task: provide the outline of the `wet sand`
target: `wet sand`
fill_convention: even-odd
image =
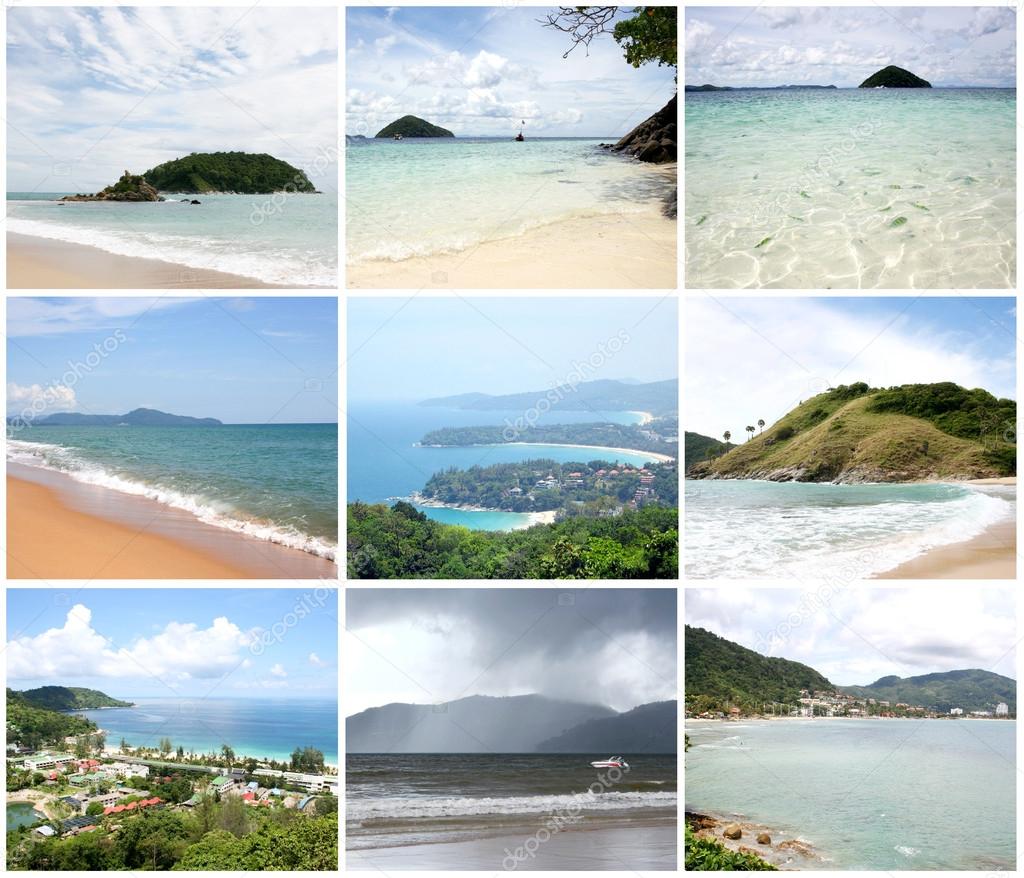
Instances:
[[[675,289],[677,285],[677,223],[656,213],[645,213],[582,218],[557,222],[512,238],[486,242],[473,249],[453,254],[411,258],[397,262],[379,260],[348,266],[346,274],[348,288],[440,289],[479,288],[562,289],[586,288],[609,289]]]
[[[150,500],[76,482],[64,475],[9,463],[7,481],[7,577],[20,579],[167,578],[208,579],[297,579],[338,578],[337,566],[327,559],[206,524],[182,510],[167,507]]]
[[[94,247],[8,232],[7,237],[7,287],[14,289],[235,289],[276,288],[272,285],[250,278],[208,269],[200,269],[159,260],[117,255]]]
[[[1016,521],[1012,520],[997,524],[976,537],[965,542],[939,547],[881,574],[876,578],[887,579],[1016,579]]]
[[[638,871],[677,870],[677,829],[673,818],[672,825],[638,825],[588,830],[570,829],[552,834],[546,840],[534,830],[525,830],[520,834],[461,841],[346,851],[346,870],[373,870],[385,873],[391,870],[481,871],[496,872],[549,870]]]

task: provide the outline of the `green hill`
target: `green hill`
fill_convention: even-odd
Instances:
[[[375,138],[388,138],[397,135],[404,137],[455,137],[451,131],[435,125],[413,115],[406,115],[387,125],[376,134]]]
[[[690,467],[690,478],[758,478],[778,481],[901,482],[934,479],[966,479],[1015,475],[1016,458],[1015,437],[1016,402],[997,398],[982,389],[968,390],[950,382],[874,389],[863,383],[840,386],[808,399],[761,433],[721,456]]]
[[[687,704],[702,710],[719,708],[728,702],[740,706],[760,706],[763,702],[796,703],[801,689],[812,691],[833,691],[837,688],[826,678],[807,665],[777,657],[768,657],[720,637],[705,629],[685,626],[685,691]]]
[[[711,458],[720,456],[727,451],[737,447],[734,443],[726,442],[694,432],[686,431],[684,435],[684,450],[685,460],[688,467]]]
[[[896,66],[890,65],[876,72],[861,83],[860,88],[875,88],[879,87],[892,88],[931,88],[931,84],[927,81],[904,69]]]
[[[196,153],[158,165],[143,175],[146,181],[160,191],[179,193],[200,193],[223,192],[250,194],[260,194],[284,191],[315,194],[315,188],[303,171],[267,154],[251,154],[243,152],[216,152],[212,153]]]
[[[200,418],[170,414],[153,409],[139,408],[122,415],[96,415],[71,412],[55,413],[37,421],[38,425],[63,426],[116,426],[121,425],[144,426],[222,426],[222,422],[214,418]]]
[[[893,704],[900,702],[945,712],[958,707],[966,711],[993,711],[999,702],[1006,703],[1011,713],[1016,713],[1016,682],[1012,679],[981,669],[968,669],[903,678],[895,676],[884,677],[867,686],[843,687],[841,691],[858,697],[889,701]]]
[[[133,703],[119,700],[111,697],[100,691],[86,688],[74,687],[46,686],[17,693],[26,701],[33,706],[50,710],[66,711],[71,710],[122,707],[133,707]]]
[[[26,699],[23,694],[7,688],[6,695],[6,708],[7,740],[8,744],[16,743],[35,749],[47,746],[61,746],[66,736],[86,734],[97,730],[96,724],[84,718],[58,711],[37,706]]]

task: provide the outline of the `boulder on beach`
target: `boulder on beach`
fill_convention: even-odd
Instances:
[[[677,161],[677,96],[674,95],[663,108],[642,122],[615,144],[612,148],[616,151],[624,152],[646,162],[655,163],[665,163]]]
[[[770,835],[766,832],[759,832],[756,838],[757,843],[763,845],[771,845],[771,840]]]
[[[904,69],[896,66],[890,65],[874,73],[860,84],[859,88],[932,88],[931,84],[927,81]]]
[[[731,823],[724,828],[722,833],[725,838],[733,840],[741,839],[742,835],[742,830],[738,823]]]

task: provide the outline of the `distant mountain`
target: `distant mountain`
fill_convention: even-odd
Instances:
[[[832,388],[801,403],[761,433],[754,433],[726,454],[688,467],[689,478],[730,478],[814,482],[897,482],[994,477],[1015,474],[1016,448],[1012,438],[1016,428],[1016,401],[997,398],[983,389],[967,389],[950,382],[875,388],[859,382]],[[756,399],[752,399],[751,424],[758,413]]]
[[[93,415],[77,413],[56,413],[34,422],[37,425],[68,426],[116,426],[122,424],[136,426],[221,426],[222,422],[214,418],[199,418],[171,414],[152,409],[138,408],[124,415]]]
[[[736,447],[734,443],[729,443],[693,432],[686,431],[684,435],[684,453],[687,467],[710,458],[719,456]]]
[[[741,86],[737,87],[725,86],[717,86],[709,84],[704,84],[699,86],[689,85],[684,85],[684,92],[691,92],[731,91],[742,90],[778,90],[801,89],[836,89],[836,85],[791,85],[769,86]]]
[[[727,701],[738,704],[759,705],[765,702],[795,703],[802,689],[826,691],[833,691],[837,688],[826,678],[807,665],[777,657],[767,657],[701,628],[685,626],[685,690],[687,699],[696,696],[706,696],[718,702]]]
[[[678,379],[668,380],[638,384],[612,380],[600,380],[514,394],[496,395],[473,393],[424,400],[419,405],[455,408],[466,410],[501,410],[516,411],[534,408],[540,400],[545,400],[554,410],[573,411],[644,411],[660,417],[678,412]]]
[[[539,744],[589,720],[616,716],[614,711],[605,706],[557,700],[537,695],[507,697],[473,696],[438,705],[396,703],[369,709],[346,719],[346,750],[350,753],[513,753],[535,752]]]
[[[860,84],[859,88],[931,88],[931,84],[927,81],[904,69],[896,66],[890,65],[874,73]]]
[[[1016,713],[1016,681],[993,672],[977,669],[967,669],[902,678],[894,676],[884,677],[867,686],[845,686],[841,691],[858,697],[917,705],[942,712],[958,707],[966,711],[994,710],[998,702],[1006,703],[1011,713]]]
[[[376,134],[374,138],[388,138],[396,135],[413,138],[434,137],[455,137],[452,132],[413,115],[406,115],[387,125]]]
[[[133,703],[115,699],[98,690],[76,687],[46,686],[19,692],[20,696],[31,705],[44,709],[60,711],[117,707],[133,707]]]
[[[645,704],[615,716],[588,720],[554,737],[541,742],[537,747],[537,752],[566,753],[603,753],[612,754],[677,753],[677,722],[678,706],[675,700]]]

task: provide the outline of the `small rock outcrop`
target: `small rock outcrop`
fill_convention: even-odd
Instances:
[[[896,66],[890,65],[875,73],[860,84],[859,88],[932,88],[931,84],[927,81],[904,69]]]
[[[386,138],[398,136],[415,138],[430,137],[455,137],[452,132],[413,115],[406,115],[387,125],[376,134],[374,138]]]
[[[761,845],[771,845],[771,839],[770,835],[766,832],[759,832],[756,838],[757,843]]]
[[[735,823],[731,823],[724,828],[722,833],[725,838],[733,840],[741,839],[742,835],[742,830],[739,824]]]
[[[156,188],[149,184],[142,175],[133,175],[126,169],[118,182],[94,194],[80,194],[64,196],[58,200],[75,202],[90,201],[154,202],[165,200],[159,194]]]
[[[624,152],[646,162],[657,163],[675,162],[677,158],[677,127],[678,121],[677,96],[674,95],[663,108],[641,123],[611,147],[615,151]]]

